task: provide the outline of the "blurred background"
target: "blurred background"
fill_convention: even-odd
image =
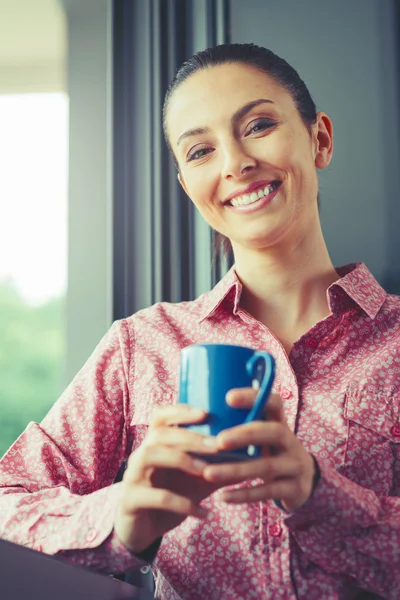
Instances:
[[[68,100],[66,76],[66,20],[64,11],[57,0],[0,0],[0,375],[0,455],[6,450],[31,420],[40,420],[59,394],[63,383],[66,350],[65,329],[65,302],[67,287],[67,239],[68,227],[67,204],[68,178]]]
[[[180,64],[195,51],[223,42],[254,42],[267,47],[291,62],[309,87],[318,109],[326,111],[334,121],[335,153],[331,166],[320,175],[322,225],[335,266],[363,260],[389,292],[400,293],[399,114],[399,3],[395,0],[157,0],[0,0],[0,456],[14,441],[31,419],[39,422],[86,361],[113,321],[160,300],[175,301],[192,299],[213,286],[231,264],[221,251],[214,252],[215,235],[195,212],[178,187],[175,170],[162,138],[161,109],[165,90]]]

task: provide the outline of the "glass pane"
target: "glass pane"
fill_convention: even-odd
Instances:
[[[30,420],[40,421],[62,390],[64,358],[64,305],[66,289],[67,207],[67,132],[68,106],[65,94],[39,94],[41,95],[0,96],[0,163],[5,167],[0,178],[0,444],[0,455],[9,447]]]
[[[68,98],[64,88],[64,61],[60,58],[65,54],[62,12],[56,0],[43,4],[42,11],[49,11],[33,21],[30,15],[16,9],[16,3],[12,0],[3,15],[1,28],[8,31],[13,25],[14,33],[0,39],[0,131],[0,422],[0,456],[9,448],[30,421],[40,421],[64,389],[65,331],[65,302],[67,286],[67,208]],[[16,36],[17,27],[27,35]],[[51,32],[46,43],[46,31]],[[44,31],[38,28],[43,22]]]

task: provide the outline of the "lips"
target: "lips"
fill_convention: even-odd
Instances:
[[[281,185],[282,181],[274,180],[276,181],[271,181],[266,184],[263,182],[257,182],[248,188],[240,194],[236,193],[236,194],[230,196],[224,203],[224,205],[233,206],[240,206],[247,205],[251,204],[260,199],[271,194]]]
[[[255,213],[271,204],[271,203],[281,188],[282,182],[276,182],[275,185],[269,184],[263,191],[262,187],[259,192],[253,191],[250,195],[238,196],[225,204],[226,210],[227,210],[237,214],[244,215]]]
[[[277,180],[260,180],[252,183],[246,188],[241,190],[237,190],[237,191],[229,195],[223,202],[223,204],[228,204],[231,200],[241,196],[250,194],[254,191],[265,188],[266,186],[277,183],[282,183]]]

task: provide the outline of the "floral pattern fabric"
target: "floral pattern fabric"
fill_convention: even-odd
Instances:
[[[189,517],[180,526],[165,535],[151,567],[155,576],[157,599],[280,600],[352,600],[363,589],[388,599],[399,600],[400,594],[400,298],[386,294],[363,263],[338,269],[338,280],[326,291],[331,313],[295,342],[289,357],[271,331],[240,308],[241,284],[233,267],[214,289],[192,302],[160,303],[114,323],[78,374],[40,424],[31,423],[0,461],[0,537],[60,557],[74,564],[107,573],[118,573],[144,564],[122,547],[112,530],[121,484],[113,482],[122,463],[144,440],[154,408],[177,401],[180,351],[190,343],[223,343],[243,345],[270,352],[276,358],[277,372],[273,391],[281,395],[288,424],[318,463],[322,474],[312,497],[296,513],[286,514],[271,501],[234,505],[223,503],[218,491],[202,502],[210,512],[204,521]],[[244,482],[238,486],[258,485],[256,480]]]

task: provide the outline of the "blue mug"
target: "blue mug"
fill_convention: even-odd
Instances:
[[[257,351],[246,347],[220,344],[205,344],[203,345],[192,345],[183,349],[181,353],[179,398],[178,402],[203,409],[207,414],[205,420],[198,424],[183,425],[191,430],[204,435],[216,436],[223,430],[263,418],[263,412],[273,384],[275,372],[275,362],[272,356],[264,351]],[[239,461],[261,456],[261,448],[257,446],[249,446],[244,448],[220,452],[216,455],[202,455],[201,458],[210,462],[224,462]],[[251,387],[259,390],[254,405],[250,410],[232,407],[224,400],[229,389]]]

